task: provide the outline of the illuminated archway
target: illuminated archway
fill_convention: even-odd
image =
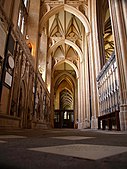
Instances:
[[[80,11],[73,7],[66,4],[62,4],[64,5],[60,5],[58,6],[53,8],[42,17],[40,21],[40,33],[42,32],[43,28],[43,27],[50,17],[54,15],[62,10],[66,11],[74,15],[81,21],[84,26],[86,34],[88,34],[90,31],[90,25],[88,20],[86,16],[83,15]]]

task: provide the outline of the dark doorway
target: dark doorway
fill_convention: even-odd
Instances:
[[[74,114],[73,110],[55,110],[54,115],[54,127],[57,128],[74,128]]]

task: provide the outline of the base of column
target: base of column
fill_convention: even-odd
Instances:
[[[124,104],[120,105],[119,120],[120,118],[120,130],[123,131],[127,131],[127,104]]]
[[[78,123],[78,129],[83,129],[90,128],[90,121],[87,119],[85,119],[85,121]]]
[[[92,115],[91,124],[91,129],[97,129],[98,127],[98,118],[93,116]]]
[[[82,123],[80,123],[82,122],[78,123],[78,129],[82,129]]]

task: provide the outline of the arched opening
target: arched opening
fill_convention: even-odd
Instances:
[[[40,21],[40,33],[42,32],[43,28],[43,27],[50,17],[51,17],[59,12],[63,10],[64,11],[69,12],[69,13],[74,15],[81,21],[84,26],[85,30],[87,34],[90,32],[90,25],[88,20],[85,15],[81,14],[83,13],[81,12],[75,8],[66,4],[62,4],[64,5],[58,5],[58,6],[53,8],[42,17]]]
[[[71,78],[65,73],[66,74],[61,75],[56,81],[54,91],[54,127],[59,128],[74,128],[75,114],[75,87]]]
[[[96,1],[97,5],[97,24],[98,30],[99,46],[100,55],[101,59],[100,57],[101,64],[100,62],[102,68],[110,58],[112,54],[114,51],[114,40],[113,38],[112,27],[110,14],[108,0],[102,1],[98,0]]]
[[[54,121],[54,126],[65,127],[76,127],[78,117],[80,117],[79,121],[80,121],[82,127],[84,127],[85,120],[89,116],[85,112],[84,104],[90,105],[85,103],[85,99],[80,99],[85,97],[85,92],[86,86],[83,86],[80,91],[80,86],[84,85],[85,75],[87,71],[87,66],[84,68],[83,64],[85,64],[84,60],[87,54],[86,37],[90,31],[90,26],[87,17],[81,12],[75,8],[65,4],[53,8],[44,15],[40,20],[40,31],[41,35],[40,42],[40,51],[44,52],[40,52],[39,61],[39,65],[44,68],[45,80],[52,98],[51,102],[53,115],[51,120]],[[67,93],[68,92],[72,93],[73,103],[73,109],[69,110],[64,110],[67,109],[60,106],[61,101],[60,97],[65,89]],[[65,114],[68,114],[68,111],[71,111],[70,115],[68,115],[69,119],[64,120],[66,121],[71,119],[72,124],[63,124],[64,118],[64,112],[66,112]],[[66,83],[66,86],[71,86],[68,88],[59,88]],[[85,69],[86,72],[82,74]],[[65,102],[66,104],[66,99],[63,99]],[[84,115],[77,115],[79,114],[86,114]],[[67,99],[68,103],[70,99]],[[89,107],[87,110],[89,111]],[[57,105],[56,103],[57,100]],[[79,105],[79,110],[78,108]]]
[[[108,0],[103,1],[99,0],[96,1],[97,9],[97,15],[98,35],[99,46],[101,67],[102,68],[97,78],[99,95],[99,102],[100,114],[98,118],[98,128],[101,129],[105,130],[106,129],[111,130],[113,129],[118,130],[120,129],[119,120],[119,114],[120,108],[119,103],[120,105],[119,96],[119,84],[117,68],[117,64],[114,49],[114,42],[112,30],[112,25],[110,15]]]

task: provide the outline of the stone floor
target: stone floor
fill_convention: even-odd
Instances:
[[[11,130],[7,130],[3,129],[5,130],[0,130],[0,169],[60,169],[127,169],[127,132],[107,131],[91,130],[57,129],[47,130],[38,129]]]

